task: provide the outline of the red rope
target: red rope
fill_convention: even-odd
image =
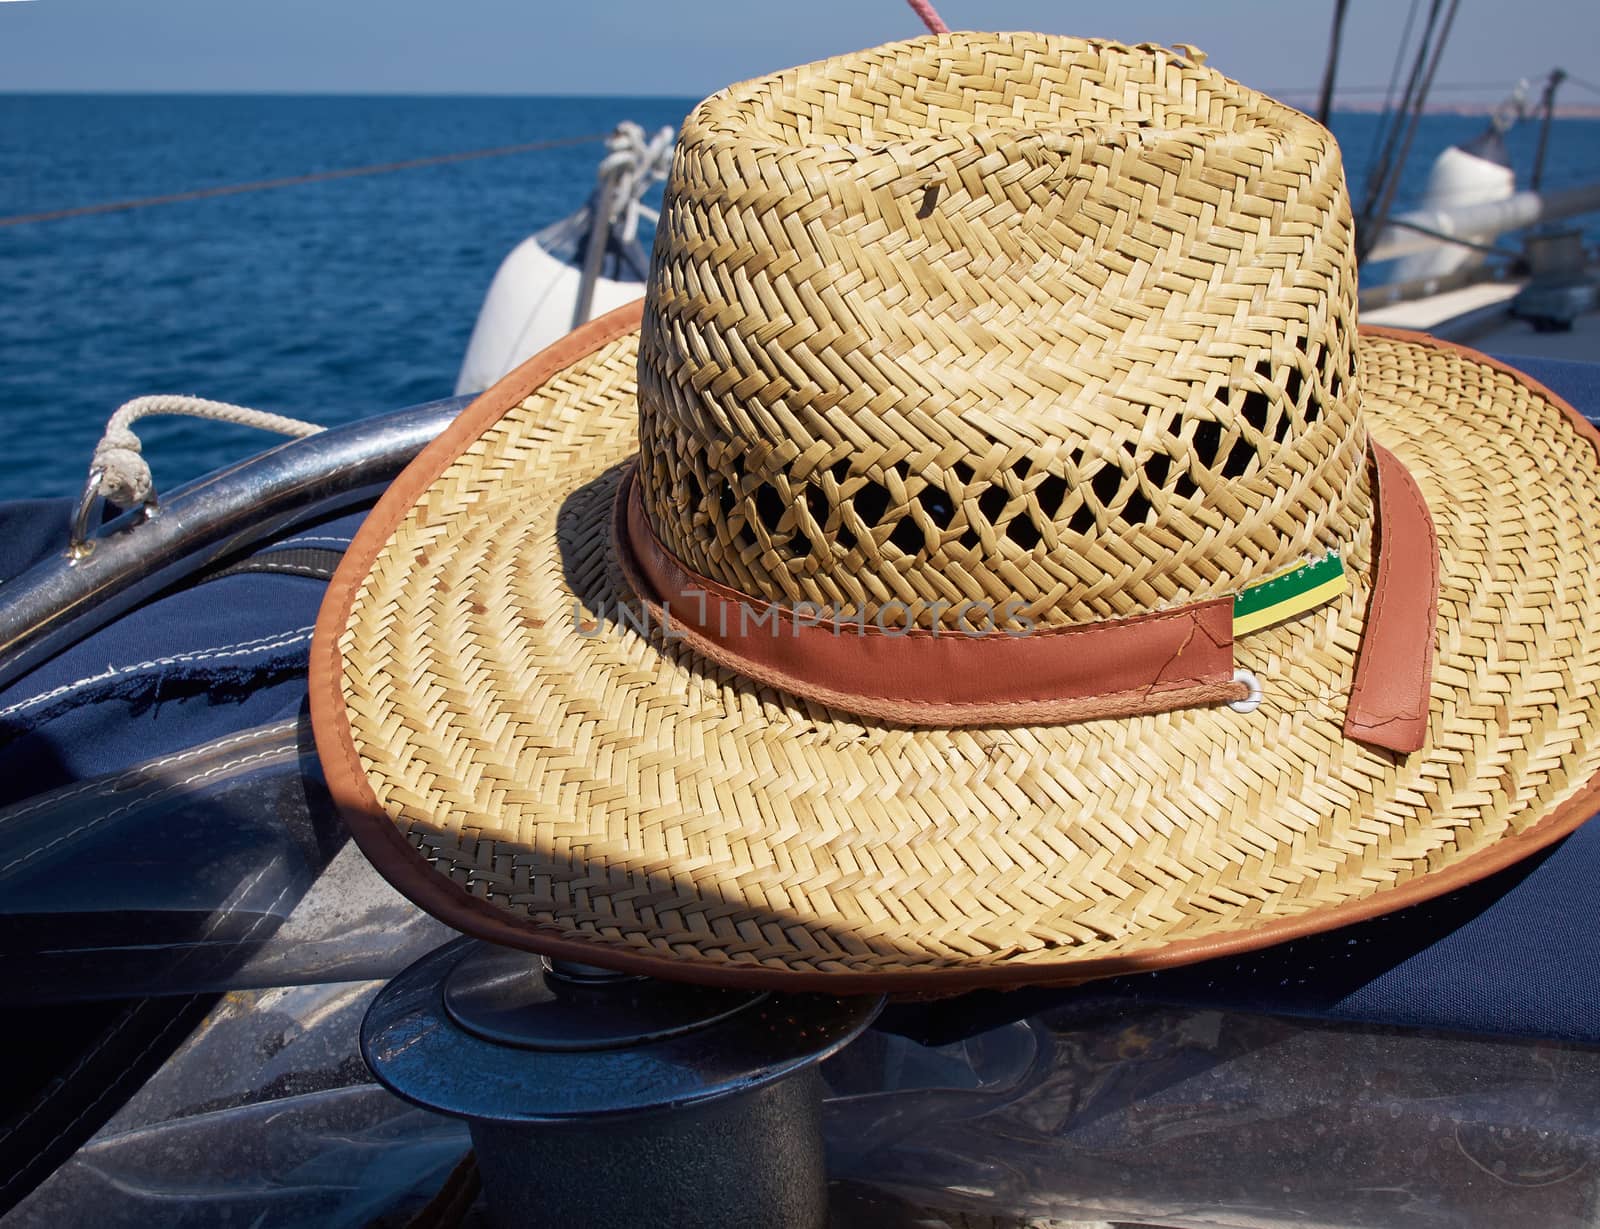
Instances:
[[[929,31],[934,34],[944,34],[949,32],[949,28],[940,17],[930,0],[908,0],[909,5],[926,26]]]

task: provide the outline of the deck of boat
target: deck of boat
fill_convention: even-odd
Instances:
[[[1600,313],[1590,312],[1578,316],[1570,330],[1562,332],[1537,332],[1525,321],[1509,316],[1510,303],[1526,283],[1519,281],[1494,281],[1474,284],[1423,298],[1362,310],[1361,323],[1422,331],[1496,355],[1520,355],[1579,362],[1593,362],[1600,358]]]

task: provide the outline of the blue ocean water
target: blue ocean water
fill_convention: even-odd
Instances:
[[[332,424],[449,394],[484,292],[500,260],[522,238],[580,205],[592,186],[599,145],[581,146],[66,220],[0,227],[0,498],[76,493],[107,416],[124,400],[147,392],[190,392]],[[0,95],[0,217],[608,130],[625,118],[646,126],[679,123],[693,99]],[[152,420],[140,428],[159,485],[169,487],[275,441],[242,429],[178,419]],[[1557,121],[1545,182],[1554,188],[1600,175],[1600,119]],[[1480,131],[1481,118],[1432,115],[1423,122],[1399,204],[1415,199],[1436,152]],[[1353,184],[1360,184],[1378,124],[1375,115],[1345,114],[1334,120]],[[1530,169],[1537,129],[1523,124],[1509,140],[1521,176]]]

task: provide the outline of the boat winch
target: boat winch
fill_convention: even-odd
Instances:
[[[614,1226],[703,1224],[711,1208],[717,1223],[821,1227],[827,1214],[822,1128],[822,1082],[816,1066],[863,1031],[881,1007],[881,998],[765,993],[678,984],[541,957],[464,939],[435,950],[394,979],[375,999],[362,1026],[362,1053],[376,1077],[393,1092],[419,1106],[468,1121],[491,1223],[498,1225],[563,1224]]]

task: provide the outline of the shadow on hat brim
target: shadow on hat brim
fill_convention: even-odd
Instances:
[[[422,908],[471,935],[557,957],[682,980],[773,989],[929,993],[1014,984],[1065,984],[1232,954],[1373,917],[1476,881],[1552,843],[1600,808],[1600,512],[1600,436],[1550,390],[1470,350],[1387,330],[1362,329],[1361,388],[1372,432],[1411,465],[1430,501],[1445,557],[1430,743],[1406,757],[1343,740],[1338,685],[1358,641],[1367,589],[1357,582],[1342,603],[1239,641],[1239,656],[1280,698],[1248,718],[1217,708],[1026,730],[912,731],[866,722],[740,680],[614,618],[629,598],[609,552],[610,497],[636,437],[631,373],[639,304],[603,316],[526,363],[473,403],[390,487],[348,550],[320,612],[311,661],[311,715],[329,786],[362,849],[386,878]],[[559,622],[567,604],[596,634]],[[539,655],[571,652],[558,672]]]

